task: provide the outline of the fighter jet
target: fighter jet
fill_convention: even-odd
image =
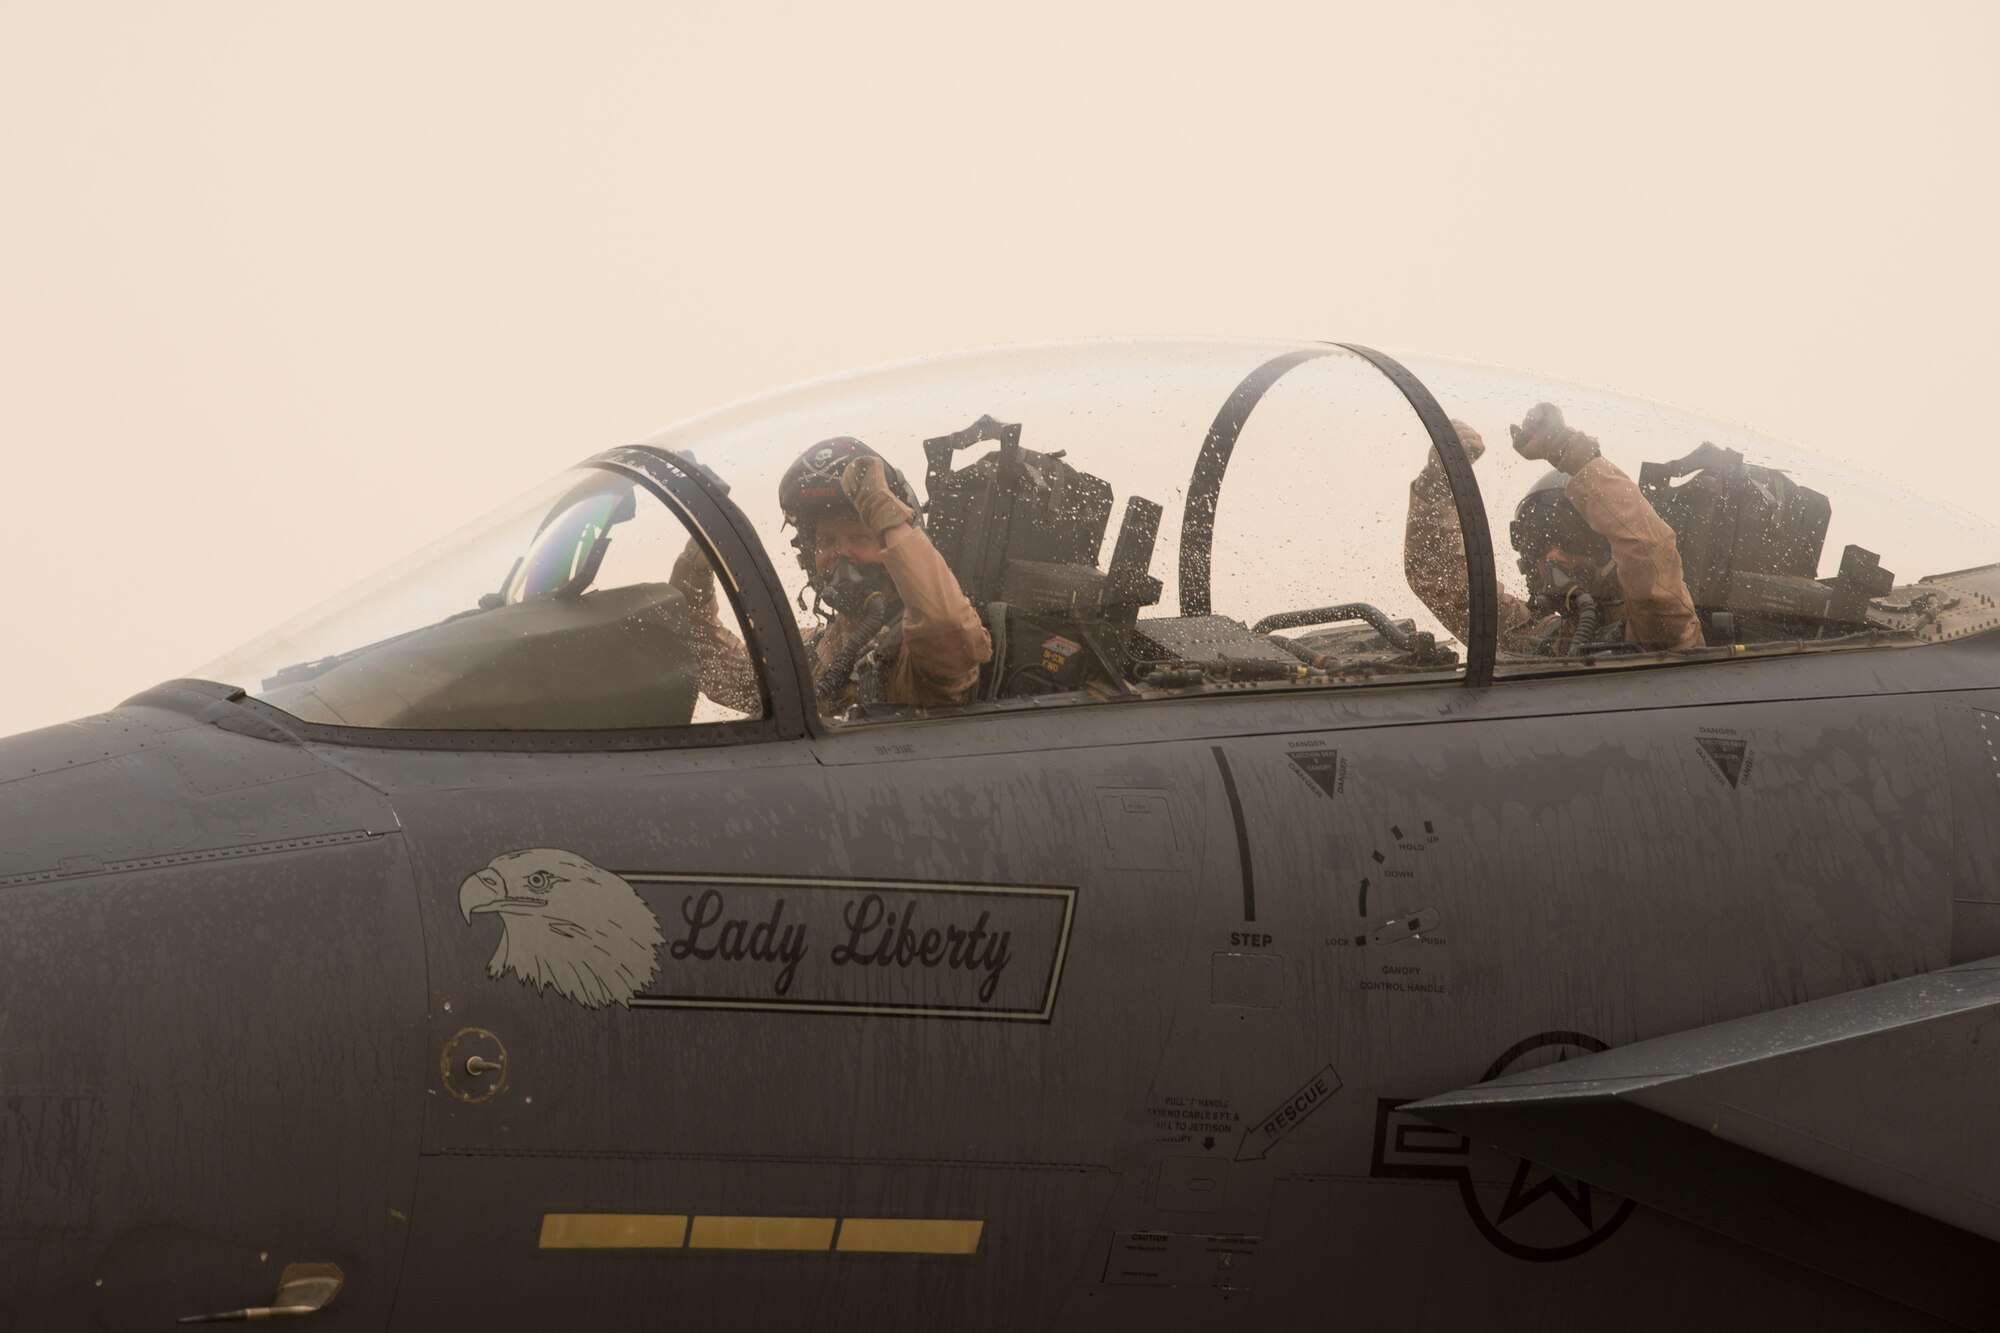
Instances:
[[[324,607],[102,714],[0,742],[0,1333],[284,1317],[351,1330],[1520,1328],[1915,1329],[2000,1326],[2000,534],[1903,489],[1664,405],[1461,361],[1326,343],[1090,341],[961,354],[822,380],[709,413],[584,463]]]

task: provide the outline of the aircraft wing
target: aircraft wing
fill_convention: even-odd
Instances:
[[[1410,1103],[1403,1109],[1506,1151],[1967,1326],[1988,1327],[1996,1309],[1991,1277],[2000,1264],[2000,956],[1586,1056]]]

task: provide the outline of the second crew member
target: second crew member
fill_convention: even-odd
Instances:
[[[1499,588],[1498,647],[1514,654],[1568,655],[1579,626],[1589,629],[1591,641],[1622,640],[1649,650],[1687,650],[1705,643],[1684,575],[1674,533],[1624,472],[1602,457],[1596,439],[1566,425],[1555,405],[1537,404],[1510,432],[1515,450],[1522,458],[1547,461],[1555,469],[1523,495],[1509,531],[1533,604]],[[1412,591],[1463,642],[1467,637],[1469,615],[1463,541],[1450,487],[1434,453],[1411,487],[1405,539],[1405,572]],[[1482,456],[1485,446],[1472,426],[1452,421],[1471,460]],[[1595,612],[1593,627],[1577,615],[1580,604]]]

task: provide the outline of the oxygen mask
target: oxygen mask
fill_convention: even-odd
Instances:
[[[1569,612],[1578,596],[1587,596],[1599,605],[1620,599],[1620,590],[1615,562],[1607,560],[1600,563],[1557,549],[1549,550],[1537,563],[1522,562],[1530,585],[1531,605],[1538,611]]]
[[[852,618],[861,618],[874,599],[891,600],[895,589],[885,567],[878,563],[860,564],[843,554],[838,556],[829,569],[815,576],[813,586],[820,599],[839,613]]]

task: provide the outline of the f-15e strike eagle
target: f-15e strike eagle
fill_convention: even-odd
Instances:
[[[360,590],[103,714],[0,742],[0,1333],[164,1329],[179,1320],[285,1315],[352,1330],[744,1329],[1989,1328],[2000,1312],[2000,533],[1753,435],[1655,404],[1472,364],[1329,344],[1108,340],[965,354],[823,380],[723,409],[597,456]],[[862,546],[801,519],[800,494],[846,514]],[[937,668],[947,630],[972,666]]]

